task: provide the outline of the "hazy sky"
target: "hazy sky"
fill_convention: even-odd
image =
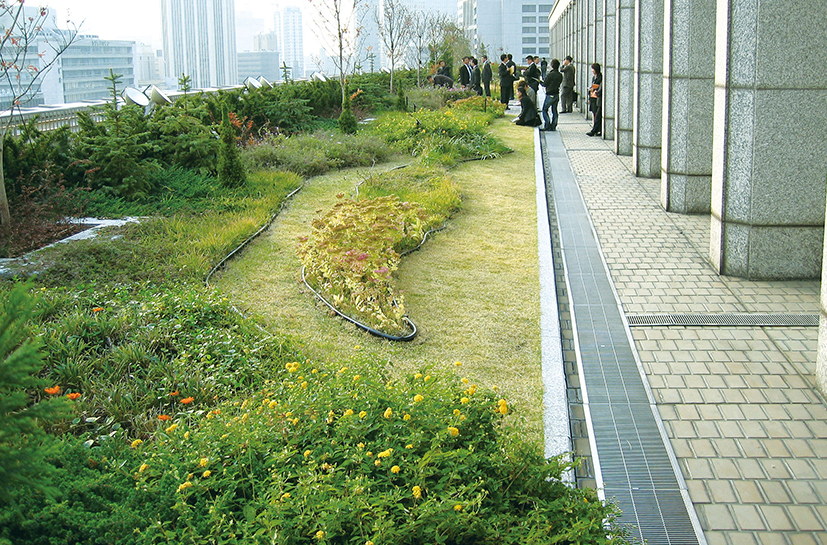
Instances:
[[[98,35],[102,39],[117,39],[132,40],[161,46],[161,0],[64,0],[40,0],[39,4],[45,4],[54,10],[59,27],[65,27],[66,18],[77,24],[83,21],[81,33]],[[236,13],[246,11],[255,13],[265,20],[268,28],[272,28],[273,14],[280,3],[276,0],[235,0]],[[294,0],[284,4],[301,6],[304,12],[308,4],[307,0]],[[305,42],[314,40],[305,30]],[[307,27],[307,13],[305,13],[305,26]],[[36,3],[30,0],[29,5]]]

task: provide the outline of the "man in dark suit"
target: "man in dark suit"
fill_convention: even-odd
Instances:
[[[471,67],[471,71],[470,88],[475,91],[478,95],[482,95],[481,78],[481,71],[478,65],[477,59],[472,57],[470,60],[469,66]]]
[[[560,71],[564,78],[561,88],[561,104],[560,113],[571,113],[573,106],[573,94],[575,83],[575,67],[572,63],[572,56],[566,56],[560,69]]]
[[[539,87],[540,81],[540,71],[537,65],[535,64],[533,55],[528,55],[526,59],[528,65],[524,72],[524,77],[527,83],[534,91],[536,93]]]
[[[471,78],[471,70],[469,65],[470,61],[469,57],[463,57],[463,63],[459,69],[459,80],[461,88],[466,88],[469,86]]]
[[[483,86],[484,95],[490,98],[491,94],[490,89],[490,84],[493,77],[491,65],[489,61],[487,56],[482,56],[482,64],[481,79]]]
[[[513,80],[508,65],[508,58],[506,54],[501,54],[501,63],[499,64],[498,73],[500,80],[501,97],[500,98],[501,103],[508,105],[509,101],[512,97],[513,85]]]

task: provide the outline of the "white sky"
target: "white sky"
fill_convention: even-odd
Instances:
[[[116,0],[28,0],[27,5],[43,4],[53,9],[59,27],[65,28],[67,18],[76,24],[81,23],[80,33],[97,35],[102,39],[119,39],[150,43],[159,48],[162,46],[161,29],[161,0],[134,0],[130,1]],[[278,9],[279,0],[235,0],[235,8],[237,16],[241,12],[252,12],[265,21],[268,29],[272,29],[274,12]],[[305,28],[305,52],[312,51],[313,45],[317,40],[308,27],[309,17],[307,0],[291,0],[284,5],[297,5],[303,9]]]

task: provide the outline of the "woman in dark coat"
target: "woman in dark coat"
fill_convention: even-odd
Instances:
[[[591,136],[601,136],[602,132],[602,80],[601,67],[599,63],[593,63],[591,66],[593,74],[592,83],[589,92],[589,111],[593,112],[594,121],[592,130],[586,135]]]
[[[524,87],[518,87],[517,92],[517,97],[521,106],[521,111],[516,121],[516,125],[521,125],[535,127],[539,126],[542,122],[538,113],[536,106],[527,95]]]

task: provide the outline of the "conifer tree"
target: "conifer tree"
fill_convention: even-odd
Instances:
[[[229,115],[225,108],[222,117],[222,121],[219,132],[221,143],[219,150],[218,175],[220,183],[226,187],[237,187],[246,184],[246,175],[237,146],[235,131],[229,119]]]
[[[32,401],[35,395],[44,395],[45,381],[36,377],[43,365],[42,356],[39,352],[40,341],[29,336],[27,324],[31,317],[35,301],[28,293],[31,283],[16,285],[2,304],[0,319],[0,505],[10,500],[17,489],[30,488],[52,495],[54,490],[49,484],[49,479],[54,469],[46,460],[47,451],[54,440],[43,428],[43,424],[63,417],[69,412],[65,397],[57,396],[53,399],[37,402]],[[56,390],[49,389],[56,394],[60,391],[58,386]]]

